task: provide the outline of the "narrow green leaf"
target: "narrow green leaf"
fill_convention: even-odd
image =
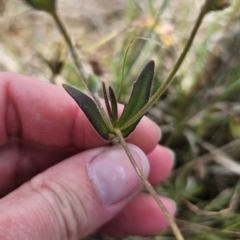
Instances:
[[[154,65],[155,67],[154,61],[149,61],[143,69],[136,81],[134,82],[133,87],[130,98],[128,102],[125,106],[122,114],[118,122],[118,128],[119,126],[123,133],[124,137],[128,136],[135,128],[138,123],[140,119],[126,129],[121,129],[121,125],[122,126],[136,114],[141,110],[148,101],[150,96],[151,89],[154,73]]]
[[[113,116],[112,118],[112,111],[109,103],[109,99],[107,94],[106,87],[104,82],[102,82],[102,86],[103,94],[105,102],[105,105],[107,109],[108,113],[110,119],[112,120]]]
[[[121,131],[124,138],[125,137],[126,138],[127,137],[131,134],[136,127],[140,120],[139,118],[139,120],[130,126],[124,129],[122,129],[120,128]]]
[[[99,134],[102,137],[107,140],[109,140],[109,132],[107,127],[95,103],[90,97],[80,91],[75,88],[65,84],[63,84],[64,89],[69,93],[69,94],[76,102],[80,107],[85,114],[92,125]]]
[[[118,112],[117,101],[115,93],[111,86],[109,86],[109,95],[111,104],[112,114],[112,120],[114,127],[116,126],[118,118]]]

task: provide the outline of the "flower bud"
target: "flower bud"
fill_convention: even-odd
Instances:
[[[45,11],[49,13],[54,13],[55,11],[55,0],[25,0],[30,6],[36,9],[36,10]]]
[[[98,78],[97,78],[93,75],[89,75],[88,80],[88,84],[87,82],[88,89],[92,92],[90,93],[95,93],[99,90],[100,86],[100,84]]]
[[[215,11],[223,10],[231,5],[231,0],[207,0],[205,6],[206,12]]]

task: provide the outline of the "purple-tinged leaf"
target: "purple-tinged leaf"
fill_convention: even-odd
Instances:
[[[83,93],[75,88],[65,84],[63,84],[64,89],[69,93],[69,94],[76,102],[85,114],[92,125],[99,134],[102,137],[107,140],[109,140],[109,132],[107,127],[95,103],[89,96]]]

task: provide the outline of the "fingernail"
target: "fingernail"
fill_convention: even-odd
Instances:
[[[117,146],[110,147],[103,151],[90,162],[88,168],[88,172],[89,176],[93,183],[99,196],[105,205],[110,205],[118,202],[130,196],[137,190],[141,183],[139,178],[129,160],[124,150],[121,145],[115,145]],[[132,144],[127,144],[136,162],[143,174],[147,177],[149,173],[149,165],[148,160],[145,154],[139,148]]]

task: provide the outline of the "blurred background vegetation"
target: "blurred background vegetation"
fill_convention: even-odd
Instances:
[[[224,11],[211,13],[205,19],[192,48],[174,81],[147,115],[162,128],[162,139],[160,143],[174,149],[177,157],[176,166],[170,179],[156,188],[159,193],[174,199],[178,204],[177,222],[186,239],[240,239],[240,110],[240,0],[232,0],[232,6]],[[126,59],[124,75],[124,88],[122,102],[126,101],[133,82],[145,63],[152,59],[156,62],[154,91],[168,75],[187,40],[195,19],[204,1],[178,0],[141,0],[137,1],[119,0],[90,0],[86,1],[70,0],[58,0],[58,12],[64,21],[86,69],[89,73],[93,73],[116,89],[120,84],[124,56],[130,43],[132,44]],[[12,71],[32,76],[59,85],[66,82],[81,88],[81,83],[68,56],[66,47],[51,18],[45,13],[32,10],[20,0],[0,0],[0,71]],[[174,239],[169,230],[162,235],[149,237],[129,237],[124,239]],[[106,236],[93,236],[98,239],[112,239]]]

